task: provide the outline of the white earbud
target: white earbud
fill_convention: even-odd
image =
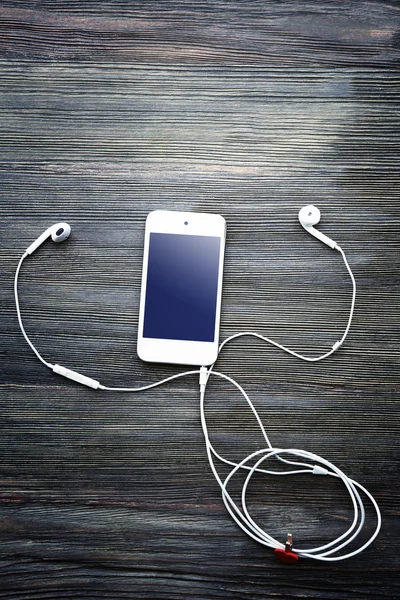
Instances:
[[[69,224],[65,223],[58,223],[50,227],[29,246],[26,251],[28,255],[32,254],[39,246],[51,236],[52,240],[57,243],[61,242],[67,239],[71,232],[71,228]]]
[[[322,242],[326,244],[333,249],[339,249],[338,245],[330,238],[314,228],[314,225],[318,224],[320,220],[320,211],[316,206],[312,205],[308,205],[300,209],[298,216],[301,224],[303,228],[316,238]]]

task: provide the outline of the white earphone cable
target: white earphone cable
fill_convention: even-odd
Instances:
[[[200,378],[200,408],[201,422],[206,444],[207,455],[213,474],[221,488],[223,501],[229,513],[238,526],[257,542],[272,548],[285,548],[284,544],[275,539],[257,525],[249,513],[246,501],[246,491],[251,478],[255,472],[260,472],[270,475],[289,475],[306,473],[317,475],[329,475],[340,478],[346,486],[353,504],[354,514],[353,522],[346,532],[334,540],[318,548],[305,549],[294,547],[293,552],[302,557],[332,562],[347,559],[361,552],[372,543],[380,531],[381,523],[381,516],[379,508],[373,496],[362,486],[348,477],[333,464],[319,456],[303,450],[273,448],[270,443],[260,419],[254,406],[246,393],[240,385],[227,375],[214,371],[207,371],[202,367]],[[267,448],[256,451],[247,456],[239,463],[227,460],[217,453],[210,442],[205,415],[204,400],[207,380],[210,374],[216,375],[232,383],[242,394],[256,417],[263,435],[267,443]],[[328,556],[341,550],[353,541],[360,534],[365,522],[365,508],[356,487],[363,491],[370,500],[375,510],[377,517],[377,524],[375,530],[368,540],[362,546],[351,552],[337,556]],[[307,459],[324,465],[327,469],[316,464],[298,463],[284,460],[291,464],[301,464],[306,469],[287,471],[270,471],[260,468],[261,462],[273,456],[279,457],[280,454],[287,454]],[[231,478],[241,469],[247,469],[249,473],[242,487],[241,500],[241,507],[234,501],[227,488]],[[223,462],[234,467],[223,482],[220,477],[214,463],[212,455]],[[258,456],[257,462],[251,467],[246,464]]]
[[[312,453],[303,450],[274,448],[271,444],[261,420],[252,402],[242,387],[229,376],[213,370],[215,363],[208,368],[204,367],[176,374],[154,383],[133,388],[129,387],[107,387],[92,379],[58,365],[54,365],[44,360],[30,340],[23,326],[18,295],[18,278],[23,261],[30,254],[26,251],[17,265],[14,283],[14,291],[18,322],[25,339],[39,360],[57,373],[96,389],[119,392],[138,392],[147,390],[188,375],[200,374],[200,411],[201,423],[205,440],[208,460],[213,473],[221,488],[223,501],[231,517],[246,534],[261,544],[274,548],[284,549],[285,545],[276,540],[260,527],[251,516],[246,501],[247,486],[255,472],[271,475],[285,475],[302,474],[329,475],[341,479],[349,492],[354,511],[353,522],[345,533],[325,545],[316,548],[306,549],[294,547],[293,551],[299,556],[325,561],[337,561],[355,556],[371,544],[378,534],[381,526],[381,517],[378,505],[370,493],[362,486],[348,477],[330,462]],[[232,383],[243,395],[256,419],[268,447],[249,454],[239,463],[223,458],[213,447],[209,438],[204,406],[206,386],[210,375],[214,375]],[[296,352],[262,335],[252,332],[242,332],[228,337],[220,344],[219,351],[231,340],[244,336],[253,336],[263,340],[284,351],[300,359],[310,362],[318,361],[328,357],[341,347],[348,334],[353,316],[356,296],[356,283],[344,252],[338,245],[334,246],[341,254],[353,284],[351,306],[347,325],[341,339],[333,345],[331,350],[317,357],[308,357]],[[340,551],[355,539],[363,528],[365,519],[365,509],[357,487],[371,500],[377,516],[377,525],[375,531],[361,547],[351,552],[337,556],[329,556]],[[228,485],[236,473],[242,470],[249,471],[242,488],[241,499],[241,509],[228,491]],[[267,470],[261,467],[264,461],[274,456],[284,463],[301,467],[301,469],[286,471]],[[213,456],[222,462],[233,467],[224,482],[220,477],[214,463]],[[325,466],[289,460],[288,455],[312,461]]]
[[[24,259],[29,255],[26,251],[22,256],[18,264],[15,275],[14,282],[14,293],[17,315],[19,325],[23,335],[28,344],[31,348],[40,361],[48,367],[52,369],[54,365],[44,360],[33,344],[30,340],[24,328],[21,315],[18,294],[18,279],[20,270]]]
[[[344,252],[338,245],[336,249],[340,252],[352,282],[352,294],[351,305],[347,324],[344,332],[342,336],[332,347],[328,352],[316,357],[308,357],[296,352],[285,346],[276,342],[270,338],[257,333],[247,331],[231,335],[220,344],[219,351],[220,352],[224,345],[232,340],[244,336],[252,336],[267,342],[276,347],[302,360],[309,362],[315,362],[323,360],[331,355],[342,346],[348,334],[351,324],[354,312],[356,296],[356,282]],[[210,368],[212,369],[214,365]]]

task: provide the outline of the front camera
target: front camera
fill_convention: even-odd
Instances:
[[[184,224],[185,225],[187,226],[188,225],[188,221],[185,221]]]

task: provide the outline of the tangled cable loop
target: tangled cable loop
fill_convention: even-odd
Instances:
[[[315,475],[328,475],[341,479],[348,490],[353,505],[354,515],[352,523],[346,532],[327,544],[314,548],[305,548],[293,547],[293,551],[300,557],[309,558],[325,561],[337,561],[347,559],[359,553],[372,543],[378,534],[381,526],[381,517],[379,508],[373,496],[361,485],[348,477],[335,465],[323,458],[313,453],[298,449],[284,449],[272,447],[262,425],[261,430],[269,447],[251,453],[238,463],[226,460],[217,453],[210,442],[204,408],[205,386],[201,389],[201,397],[200,408],[203,431],[205,438],[208,458],[214,475],[221,488],[223,501],[230,515],[240,528],[250,537],[262,544],[270,547],[284,549],[285,545],[274,538],[258,525],[250,514],[247,504],[246,497],[247,489],[251,479],[256,472],[272,475],[291,475],[303,473]],[[357,549],[346,554],[335,556],[329,556],[340,551],[353,541],[360,534],[365,522],[365,508],[357,487],[369,498],[374,507],[377,517],[377,527],[366,543]],[[228,486],[234,475],[243,469],[247,469],[248,473],[242,487],[241,498],[241,507],[234,500],[228,490]],[[267,470],[261,467],[265,461],[274,456],[284,463],[304,468],[287,471],[281,471]],[[214,464],[213,455],[219,460],[234,467],[224,480],[221,479]],[[241,391],[260,424],[259,417],[253,404],[242,388],[235,381],[235,386]],[[282,455],[289,455],[309,460],[319,464],[311,464],[289,460]],[[227,375],[209,370],[208,375],[213,374],[228,380]],[[253,466],[248,465],[255,460]]]

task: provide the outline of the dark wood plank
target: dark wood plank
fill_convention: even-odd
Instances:
[[[399,259],[399,5],[391,2],[150,2],[4,1],[0,4],[0,166],[2,278],[0,488],[1,516],[0,599],[78,598],[196,599],[257,598],[391,599],[399,597],[397,549],[398,511]],[[347,317],[352,287],[339,255],[305,234],[296,220],[300,206],[313,202],[322,209],[321,229],[345,248],[359,286],[354,325],[344,348],[324,363],[305,364],[250,337],[229,343],[218,361],[218,369],[237,379],[251,395],[274,445],[298,447],[321,454],[368,488],[378,500],[383,514],[382,534],[364,554],[348,561],[329,565],[303,560],[293,568],[278,563],[270,551],[251,541],[230,521],[207,463],[198,414],[198,385],[195,377],[138,395],[94,392],[56,377],[37,361],[19,333],[13,300],[13,274],[22,251],[51,223],[66,219],[74,229],[69,241],[57,247],[48,243],[25,263],[21,275],[21,303],[28,332],[45,357],[113,385],[147,383],[179,371],[179,367],[142,364],[134,354],[145,214],[156,208],[219,212],[227,219],[228,231],[221,339],[240,330],[254,330],[304,353],[323,353],[341,336]],[[289,528],[303,543],[326,542],[343,531],[351,518],[349,502],[340,483],[322,478],[271,478],[256,478],[251,488],[251,506],[270,533],[284,539]],[[206,404],[214,442],[224,455],[238,459],[264,443],[238,393],[225,382],[210,383]],[[373,527],[373,514],[368,506],[369,532]]]

